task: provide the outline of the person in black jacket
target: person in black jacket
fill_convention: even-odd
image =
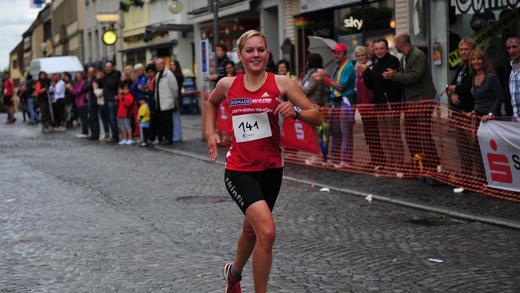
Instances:
[[[379,115],[378,131],[381,135],[381,142],[384,147],[385,155],[385,162],[382,163],[388,168],[394,169],[402,165],[404,158],[404,149],[401,137],[400,120],[402,104],[402,90],[400,85],[396,82],[384,78],[383,73],[389,68],[399,70],[399,60],[389,52],[387,39],[379,39],[375,41],[374,48],[375,59],[371,68],[367,67],[364,71],[364,79],[368,88],[372,90],[374,97],[375,110]]]
[[[450,116],[450,123],[455,136],[461,166],[462,176],[468,175],[472,173],[474,163],[472,153],[478,151],[475,147],[475,142],[473,142],[473,133],[468,130],[472,127],[471,114],[474,109],[474,99],[471,92],[472,82],[472,76],[469,64],[469,56],[475,47],[475,43],[470,38],[464,38],[459,43],[458,48],[462,63],[458,69],[455,76],[448,87],[444,90],[449,96],[449,104],[453,110]]]
[[[111,133],[111,138],[107,142],[111,143],[115,143],[119,141],[119,133],[117,119],[117,109],[115,106],[115,97],[118,95],[119,85],[121,78],[121,73],[118,71],[113,69],[113,65],[110,61],[105,64],[105,71],[103,81],[103,86],[104,106],[108,114],[109,121]]]
[[[94,84],[96,81],[96,69],[93,67],[88,67],[87,72],[86,89],[88,96],[87,106],[88,112],[88,127],[90,131],[90,135],[86,138],[93,140],[99,139],[100,130],[98,110],[97,97],[94,92],[94,88],[95,88]]]

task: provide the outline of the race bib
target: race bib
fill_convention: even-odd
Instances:
[[[236,142],[238,143],[256,140],[272,136],[272,133],[267,113],[263,112],[264,113],[247,114],[235,116],[232,117],[233,126],[233,130],[235,135]]]

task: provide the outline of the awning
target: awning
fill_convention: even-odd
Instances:
[[[184,33],[193,32],[193,25],[187,24],[164,23],[156,23],[158,24],[154,24],[146,26],[145,34],[149,33],[152,34],[160,33],[164,33],[172,31],[178,31]]]
[[[124,53],[145,49],[151,49],[163,47],[172,47],[178,44],[177,40],[173,40],[169,39],[168,40],[164,40],[150,41],[141,45],[136,46],[119,50],[119,52]]]

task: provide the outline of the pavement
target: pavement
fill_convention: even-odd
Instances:
[[[220,270],[224,263],[232,259],[242,214],[228,196],[223,183],[223,166],[186,156],[149,148],[111,145],[74,138],[75,131],[42,135],[38,128],[18,123],[0,127],[0,292],[224,292],[224,285]],[[269,292],[520,292],[520,231],[472,221],[465,221],[378,201],[371,202],[344,192],[320,192],[317,186],[285,180],[274,212],[277,232]],[[445,187],[430,187],[413,180],[392,180],[288,165],[284,175],[304,178],[412,200],[438,203],[515,220],[519,208],[485,196],[472,194],[454,195]],[[197,116],[184,116],[184,141],[171,148],[193,154],[202,154],[205,147],[197,130]],[[249,264],[244,271],[243,292],[253,292],[251,271]],[[437,195],[442,199],[427,199]]]

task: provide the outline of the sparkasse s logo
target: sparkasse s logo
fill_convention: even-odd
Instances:
[[[499,153],[488,153],[487,156],[488,164],[490,172],[491,179],[494,181],[504,183],[512,183],[513,181],[512,170],[510,164],[509,159],[506,155]],[[489,142],[491,149],[495,152],[497,152],[498,148],[496,141],[492,138]]]

